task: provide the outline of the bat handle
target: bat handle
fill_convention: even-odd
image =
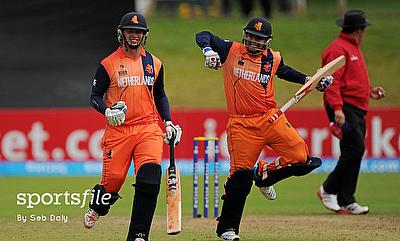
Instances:
[[[277,118],[278,120],[278,118],[282,113],[282,112],[280,109],[268,119],[268,121],[271,125]]]
[[[174,148],[175,133],[173,132],[172,131],[172,136],[170,140],[169,147],[170,145],[170,164],[171,166],[175,166]]]

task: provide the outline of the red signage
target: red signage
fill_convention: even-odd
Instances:
[[[0,110],[0,161],[62,161],[66,160],[79,161],[101,160],[101,140],[105,123],[105,118],[94,110],[90,109],[65,108],[67,109],[38,109]],[[215,136],[220,138],[220,158],[228,159],[225,128],[228,116],[225,110],[188,109],[172,110],[173,122],[182,126],[183,132],[181,142],[176,149],[176,158],[185,159],[191,159],[193,150],[193,137],[198,136]],[[367,116],[366,156],[375,158],[394,157],[400,157],[400,108],[380,108],[371,110]],[[339,151],[337,139],[330,134],[327,117],[322,109],[297,109],[288,111],[287,116],[292,125],[296,128],[308,144],[311,155],[327,157],[337,156]],[[275,156],[267,147],[262,155],[266,157]],[[166,144],[163,150],[167,159],[168,151]]]

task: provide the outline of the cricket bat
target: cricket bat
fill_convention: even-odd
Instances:
[[[345,65],[345,56],[341,55],[327,64],[316,72],[311,78],[311,79],[304,84],[294,95],[289,101],[278,110],[275,114],[270,117],[268,121],[272,123],[283,113],[290,107],[294,104],[297,103],[314,89],[320,79],[329,75],[331,75],[337,71],[339,69]]]
[[[174,137],[172,137],[170,141],[170,164],[166,171],[166,191],[167,213],[167,233],[170,235],[175,235],[181,232],[181,194],[180,177],[179,168],[175,165],[174,152]]]

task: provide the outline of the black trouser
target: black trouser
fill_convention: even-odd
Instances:
[[[349,104],[344,103],[343,110],[346,120],[346,122],[349,127],[346,131],[343,131],[343,137],[340,143],[340,147],[341,153],[337,164],[334,170],[329,175],[323,184],[325,191],[332,194],[337,194],[337,199],[339,206],[344,206],[352,203],[356,201],[354,196],[356,189],[361,162],[365,149],[364,141],[365,141],[366,126],[365,119],[366,112]],[[333,110],[328,107],[327,106],[327,113],[331,121],[332,119]]]

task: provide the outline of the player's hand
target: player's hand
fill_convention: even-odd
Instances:
[[[342,110],[340,109],[334,111],[334,118],[336,125],[338,125],[339,127],[343,127],[342,126],[345,122],[345,116]]]
[[[384,97],[385,95],[385,91],[382,87],[378,86],[380,87],[375,87],[371,88],[370,97],[373,99],[378,100]]]
[[[127,107],[123,101],[117,101],[111,108],[107,108],[105,112],[105,115],[110,125],[114,126],[118,126],[122,124],[125,120],[125,114],[127,110]]]
[[[174,141],[174,146],[176,146],[180,141],[182,133],[182,130],[179,125],[173,125],[172,121],[165,121],[164,125],[165,127],[166,132],[164,134],[164,142],[169,145],[170,145],[171,139],[173,134],[175,138]]]
[[[213,69],[218,69],[222,67],[222,65],[218,53],[212,50],[211,47],[206,47],[202,49],[203,53],[205,57],[205,66],[206,66]]]
[[[333,78],[330,74],[329,76],[323,77],[318,83],[316,87],[315,87],[318,91],[323,92],[332,84],[334,79]]]

